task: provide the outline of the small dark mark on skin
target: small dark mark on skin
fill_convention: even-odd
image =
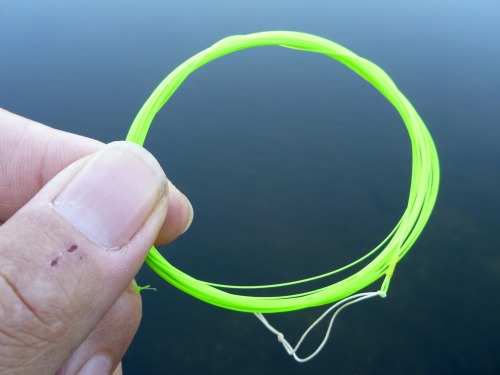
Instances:
[[[69,253],[72,253],[76,251],[77,249],[78,251],[78,246],[76,245],[72,245],[71,247],[67,249],[68,254]]]
[[[82,260],[83,258],[83,256],[80,256],[79,259]]]
[[[50,265],[51,266],[53,267],[57,265],[58,263],[58,258],[53,258],[55,259],[51,260]]]

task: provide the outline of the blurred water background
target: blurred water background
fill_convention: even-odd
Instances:
[[[123,139],[136,113],[157,84],[181,62],[225,36],[269,30],[292,30],[313,33],[337,42],[381,66],[415,106],[435,139],[441,161],[442,183],[436,209],[423,235],[398,267],[386,300],[369,300],[340,315],[331,339],[320,355],[309,364],[296,364],[252,315],[223,310],[201,302],[169,286],[145,266],[138,276],[139,284],[152,284],[158,292],[143,292],[144,314],[140,329],[124,360],[125,374],[412,374],[500,374],[499,286],[500,86],[500,3],[496,1],[285,1],[150,1],[114,0],[64,1],[0,0],[0,107],[54,127],[108,142]],[[244,51],[213,62],[192,75],[157,116],[145,146],[156,156],[173,182],[189,197],[196,211],[192,227],[183,237],[160,250],[172,263],[196,277],[222,283],[273,283],[314,275],[341,266],[375,246],[389,233],[404,211],[410,176],[410,142],[399,115],[377,91],[342,65],[318,55],[271,47]],[[270,316],[271,321],[294,342],[323,309]],[[325,328],[324,324],[308,341],[304,354],[319,343]]]

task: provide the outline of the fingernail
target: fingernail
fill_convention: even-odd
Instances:
[[[184,229],[179,233],[181,234],[188,230],[193,220],[194,215],[194,211],[191,203],[187,197],[174,185],[170,181],[169,190],[169,210],[174,206],[176,201],[181,203],[177,204],[180,206],[179,215],[184,218],[185,225]]]
[[[125,142],[116,142],[106,146],[100,151],[81,169],[56,198],[53,202],[54,208],[69,222],[89,239],[107,248],[121,248],[134,236],[163,197],[166,196],[167,180],[161,168],[153,157],[143,149],[134,144]]]
[[[191,203],[187,197],[185,197],[186,200],[188,204],[189,210],[189,216],[187,224],[185,228],[182,233],[186,232],[189,228],[190,227],[194,217],[194,211]]]
[[[99,354],[90,358],[80,370],[77,375],[107,375],[111,373],[111,366],[112,364],[110,359],[107,355]]]

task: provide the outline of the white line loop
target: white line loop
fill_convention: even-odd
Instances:
[[[296,361],[301,363],[306,362],[313,358],[322,350],[329,338],[333,324],[340,311],[349,306],[363,300],[378,296],[382,298],[386,298],[386,293],[383,291],[379,291],[375,292],[361,293],[350,296],[336,303],[329,308],[308,327],[294,347],[286,340],[284,334],[272,326],[264,316],[262,313],[253,313],[263,324],[267,329],[276,335],[278,340],[283,346],[288,354],[292,356]],[[335,310],[330,320],[327,330],[323,339],[319,346],[313,353],[306,357],[302,358],[297,355],[298,350],[305,339],[315,326],[319,324],[325,317]]]

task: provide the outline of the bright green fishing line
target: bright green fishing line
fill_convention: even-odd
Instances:
[[[197,69],[215,59],[240,50],[262,46],[279,46],[304,51],[322,54],[340,62],[358,74],[374,86],[398,111],[406,127],[411,140],[412,162],[411,184],[407,206],[400,220],[388,236],[375,248],[359,259],[343,267],[322,275],[286,283],[255,286],[242,286],[211,283],[194,278],[173,266],[153,246],[145,261],[155,272],[172,285],[201,300],[224,308],[246,312],[272,313],[298,310],[331,303],[347,297],[370,285],[384,276],[381,292],[386,293],[396,264],[407,252],[419,237],[431,214],[437,197],[439,182],[439,164],[437,152],[433,141],[424,123],[411,104],[385,72],[376,65],[345,48],[329,40],[310,34],[285,31],[271,31],[244,35],[233,36],[223,39],[192,57],[179,66],[160,83],[138,113],[125,139],[143,146],[152,119],[186,78]],[[374,257],[362,269],[342,280],[325,287],[298,294],[269,297],[260,297],[229,293],[223,289],[253,289],[276,288],[316,280],[343,271],[356,264],[366,261],[369,257]]]

